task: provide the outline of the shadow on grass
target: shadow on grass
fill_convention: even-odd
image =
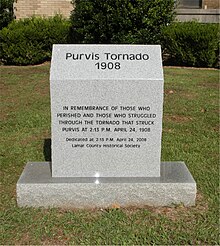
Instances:
[[[47,161],[51,162],[51,139],[44,139],[44,149],[43,147],[44,157],[45,161]]]

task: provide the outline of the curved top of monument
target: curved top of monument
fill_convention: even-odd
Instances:
[[[163,79],[163,74],[161,53],[161,49],[160,45],[76,45],[70,44],[72,45],[53,45],[52,60],[50,74],[50,80],[72,80],[102,79],[127,80],[132,79],[155,80],[159,80]]]

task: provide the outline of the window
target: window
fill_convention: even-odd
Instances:
[[[178,8],[193,8],[193,9],[197,8],[201,8],[202,6],[202,0],[177,0],[178,6]]]

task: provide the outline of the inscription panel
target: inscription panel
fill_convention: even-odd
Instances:
[[[156,177],[160,176],[160,163],[162,120],[163,88],[163,80],[160,51],[160,47],[152,47],[155,52],[151,61],[151,46],[120,46],[121,52],[118,46],[108,46],[94,47],[99,50],[91,55],[94,46],[89,45],[80,46],[80,52],[76,45],[59,46],[54,47],[51,71],[51,99],[52,121],[52,177],[59,177]],[[145,56],[146,60],[137,60],[133,62],[133,69],[130,68],[130,61],[121,60],[117,54],[125,54],[125,50],[129,50],[130,54],[138,54],[140,59]],[[82,59],[95,56],[87,65],[94,72],[89,79],[90,72],[82,61],[77,60],[76,66],[73,58],[80,54]],[[84,67],[83,79],[79,79],[78,71]],[[103,54],[113,54],[115,56],[105,55],[107,60],[98,61]],[[132,71],[139,71],[138,78],[134,79]],[[66,77],[63,73],[68,68],[72,73],[72,79],[69,71]],[[65,57],[62,64],[58,59],[60,56]],[[96,61],[95,54],[99,54]],[[146,79],[142,78],[145,73]],[[157,64],[152,63],[156,60]],[[102,75],[104,70],[106,74]]]

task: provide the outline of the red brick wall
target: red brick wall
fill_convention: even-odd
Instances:
[[[203,8],[212,9],[218,9],[220,6],[220,0],[203,0]]]
[[[14,5],[15,9],[15,13],[16,19],[24,18],[34,16],[32,15],[39,16],[43,16],[47,17],[49,16],[53,16],[58,13],[63,15],[65,17],[69,17],[70,13],[73,8],[72,3],[71,5],[71,0],[17,0],[17,1]]]
[[[16,19],[24,18],[34,16],[32,15],[40,16],[44,16],[46,17],[56,15],[54,14],[58,13],[62,14],[65,17],[69,17],[70,13],[73,8],[72,3],[71,5],[71,0],[17,0],[17,1],[14,5],[15,9],[15,13]],[[203,8],[212,9],[218,9],[219,7],[220,0],[202,0],[202,6]]]

